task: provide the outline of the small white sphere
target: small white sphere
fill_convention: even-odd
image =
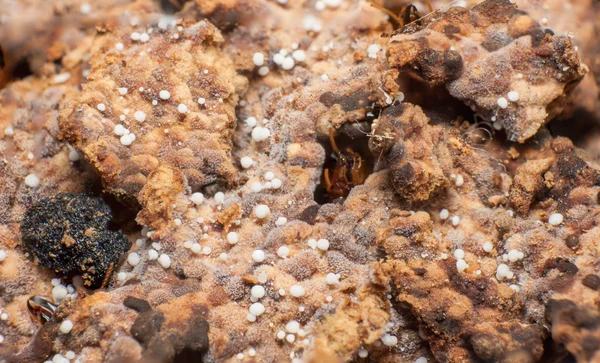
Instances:
[[[127,258],[127,262],[132,266],[136,266],[138,265],[140,261],[140,257],[138,253],[134,252],[133,252],[129,254]]]
[[[245,156],[240,159],[241,166],[245,169],[250,168],[253,164],[254,163],[253,159],[248,156]]]
[[[307,242],[307,244],[310,248],[315,249],[317,246],[317,240],[313,239],[309,239]]]
[[[456,249],[453,254],[456,259],[463,259],[465,255],[465,252],[461,249]]]
[[[277,255],[282,258],[286,258],[289,254],[290,251],[288,247],[286,246],[280,246],[277,251]]]
[[[60,329],[61,333],[68,334],[71,330],[73,328],[73,324],[72,321],[67,319],[62,322],[59,329]]]
[[[196,254],[200,254],[202,250],[202,248],[200,244],[198,243],[193,243],[190,248],[192,252]]]
[[[63,285],[61,285],[63,284],[55,286],[52,290],[52,295],[55,301],[58,302],[62,301],[66,296],[68,292],[67,288]]]
[[[295,340],[295,335],[291,334],[288,334],[286,337],[286,341],[290,342],[288,343],[293,343]]]
[[[427,358],[423,357],[419,357],[415,362],[416,363],[426,363],[428,362]]]
[[[286,324],[285,329],[287,332],[293,334],[298,333],[298,332],[300,329],[300,323],[294,319]]]
[[[184,113],[188,112],[188,107],[184,104],[179,104],[177,108],[179,113]]]
[[[334,285],[339,284],[339,279],[337,275],[333,273],[328,273],[325,278],[325,280],[326,284],[330,285]]]
[[[305,61],[306,57],[304,50],[296,50],[292,52],[292,56],[296,61],[301,62]]]
[[[493,250],[493,244],[491,242],[487,241],[483,244],[483,247],[482,247],[484,251],[489,253],[490,252]]]
[[[505,109],[508,107],[508,102],[506,98],[502,97],[501,97],[497,99],[497,103],[500,108]]]
[[[159,97],[164,100],[166,100],[170,98],[170,92],[166,90],[161,90],[159,93]]]
[[[445,220],[449,218],[449,211],[447,209],[443,209],[441,210],[439,215],[440,219]]]
[[[265,252],[262,250],[254,250],[252,254],[252,260],[259,263],[263,262],[265,259]]]
[[[144,43],[149,41],[149,34],[147,33],[142,33],[139,40]]]
[[[457,270],[460,272],[462,272],[468,268],[469,266],[465,260],[463,259],[458,259],[456,263]]]
[[[7,255],[7,254],[4,250],[0,250],[0,262],[4,261],[6,259]]]
[[[283,340],[285,338],[285,334],[286,335],[284,331],[281,330],[277,332],[276,336],[279,340]]]
[[[158,259],[158,252],[156,250],[152,249],[151,248],[148,252],[148,260],[154,260]]]
[[[251,313],[248,313],[247,316],[248,321],[253,322],[257,321],[256,320],[256,316]]]
[[[563,223],[564,218],[562,214],[558,213],[553,213],[555,214],[551,214],[548,219],[548,223],[554,226],[561,225],[559,224]]]
[[[74,351],[69,350],[69,351],[66,352],[65,357],[70,360],[74,359],[76,355]]]
[[[268,181],[269,181],[273,180],[274,176],[274,173],[271,171],[269,171],[264,174],[264,179]]]
[[[515,262],[519,261],[522,258],[523,254],[519,250],[513,249],[508,252],[508,260],[511,262]]]
[[[500,280],[502,280],[504,278],[509,276],[511,271],[510,270],[509,266],[505,264],[501,264],[497,266],[496,277]]]
[[[124,95],[126,95],[128,91],[128,89],[124,87],[120,87],[119,89],[118,87],[118,93],[123,96]]]
[[[255,193],[260,193],[258,192],[262,191],[263,187],[262,183],[258,182],[255,182],[251,184],[251,191]]]
[[[260,204],[255,207],[254,212],[257,218],[262,219],[267,217],[270,213],[270,209],[267,205],[261,204]]]
[[[238,243],[239,239],[238,234],[235,232],[229,232],[227,235],[227,241],[231,244],[233,245]]]
[[[457,175],[455,182],[455,185],[458,187],[462,186],[464,183],[464,179],[462,175]]]
[[[460,217],[456,216],[454,216],[451,218],[451,222],[453,226],[457,226],[460,222]]]
[[[169,256],[165,254],[161,254],[158,259],[159,264],[164,268],[166,269],[170,267],[171,265],[171,260]]]
[[[299,297],[304,296],[305,292],[305,289],[300,285],[292,285],[289,290],[291,295],[295,297]]]
[[[102,112],[104,112],[106,109],[106,105],[102,103],[101,103],[97,105],[97,109]]]
[[[368,352],[367,350],[363,348],[359,348],[358,352],[358,356],[361,358],[365,358],[368,357]]]
[[[199,205],[203,203],[205,199],[203,194],[199,192],[196,192],[191,195],[190,199],[195,205]]]
[[[285,59],[285,57],[284,55],[280,53],[275,53],[277,54],[274,54],[272,59],[275,64],[280,65],[282,64]]]
[[[375,44],[371,44],[367,49],[367,53],[370,55],[376,55],[380,50],[380,49],[379,45]]]
[[[206,101],[206,99],[202,97],[198,98],[197,102],[201,105],[204,105]]]
[[[142,111],[137,111],[134,113],[134,117],[136,121],[140,122],[144,122],[146,118],[146,114]]]
[[[254,52],[252,59],[255,66],[262,66],[264,63],[264,56],[262,53],[258,52],[256,52],[255,54]]]
[[[287,218],[285,217],[279,217],[276,221],[276,223],[275,221],[276,226],[282,226],[286,224],[287,222]]]
[[[265,309],[264,305],[262,303],[258,302],[256,302],[251,305],[249,309],[250,313],[256,316],[259,316],[264,313]]]
[[[381,339],[384,345],[389,346],[396,346],[398,342],[398,340],[396,336],[385,334]]]
[[[510,91],[507,96],[510,101],[514,102],[518,101],[519,97],[519,93],[516,91]]]
[[[257,299],[259,299],[265,296],[266,292],[264,287],[260,285],[254,285],[251,289],[251,296]]]
[[[251,127],[255,127],[257,124],[257,119],[255,117],[251,116],[247,118],[246,121],[245,120],[247,126]]]
[[[325,251],[329,249],[329,244],[330,244],[328,240],[326,239],[319,239],[317,242],[317,248],[319,248],[321,250]]]
[[[273,189],[279,189],[282,185],[282,181],[280,179],[276,178],[275,178],[271,181],[271,185]]]
[[[214,201],[218,204],[222,204],[224,202],[225,196],[223,192],[217,192],[214,196]]]
[[[40,182],[40,180],[38,176],[32,173],[32,174],[27,175],[25,178],[25,184],[30,187],[33,188],[35,188],[39,186]]]

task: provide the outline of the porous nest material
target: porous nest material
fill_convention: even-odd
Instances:
[[[171,31],[157,30],[149,34],[132,27],[125,27],[96,36],[91,52],[92,71],[78,98],[60,116],[65,139],[72,143],[102,176],[105,188],[112,193],[126,200],[135,201],[153,171],[164,165],[173,166],[186,177],[188,183],[194,190],[218,181],[230,185],[236,181],[236,172],[231,159],[231,136],[235,127],[234,110],[239,94],[246,86],[245,78],[236,74],[232,61],[218,49],[223,38],[217,29],[206,21],[177,23],[183,29],[174,36]],[[131,40],[133,32],[143,40]],[[124,46],[122,50],[117,49],[118,42]]]
[[[445,12],[432,14],[421,27],[417,22],[391,37],[387,56],[391,67],[417,74],[433,85],[444,84],[452,96],[464,102],[480,115],[505,129],[509,140],[522,142],[533,136],[542,125],[562,111],[569,95],[589,69],[581,63],[572,43],[567,36],[553,35],[552,30],[542,28],[537,21],[519,10],[508,0],[484,1],[470,10],[459,7],[454,7]]]
[[[100,198],[95,198],[80,194],[57,194],[55,197],[38,200],[36,204],[28,208],[21,224],[21,231],[23,247],[33,255],[41,266],[52,269],[64,275],[76,274],[82,277],[86,286],[98,287],[109,278],[121,254],[130,248],[131,244],[121,232],[108,230],[108,226],[112,215],[110,207]]]
[[[63,132],[95,167],[109,191],[143,206],[136,220],[144,225],[141,232],[128,232],[128,239],[136,240],[125,263],[117,264],[107,288],[63,300],[52,319],[34,334],[23,303],[33,294],[49,295],[51,275],[29,264],[25,265],[38,282],[32,283],[13,266],[15,259],[28,262],[18,244],[18,227],[4,233],[13,239],[5,264],[11,264],[11,280],[0,300],[10,317],[0,325],[6,340],[0,354],[18,362],[42,361],[72,351],[81,362],[178,362],[190,357],[211,362],[350,361],[404,362],[545,361],[549,357],[595,361],[599,357],[597,310],[600,285],[598,262],[600,167],[565,137],[552,136],[544,125],[521,145],[505,141],[504,134],[485,122],[471,124],[472,115],[431,88],[399,76],[399,69],[389,66],[388,48],[399,45],[379,36],[394,31],[383,13],[365,2],[329,1],[316,3],[218,0],[187,2],[176,16],[157,19],[158,23],[136,24],[128,16],[120,27],[100,27],[92,52],[81,57],[95,59],[89,82],[66,113]],[[373,161],[376,170],[344,199],[321,205],[314,200],[328,158],[330,128],[336,138],[354,137],[351,147]],[[424,27],[453,19],[466,29],[458,44],[483,44],[481,29],[509,29],[496,19],[533,21],[500,1],[488,0],[470,13],[456,9],[436,13],[421,21]],[[170,143],[172,129],[181,127],[182,136],[196,131],[211,134],[222,158],[205,160],[212,169],[203,183],[190,168],[163,157],[178,149],[202,150],[202,146]],[[501,55],[521,46],[526,53],[563,44],[553,36],[545,46],[531,47],[528,36],[509,37],[508,45],[496,51]],[[230,97],[221,104],[209,95],[195,95],[215,85],[191,82],[202,78],[204,66]],[[185,62],[182,67],[165,55],[193,60],[207,52],[215,56],[197,66]],[[113,130],[119,122],[137,137],[124,146]],[[97,148],[89,148],[100,139],[113,156],[109,166]],[[18,193],[36,201],[50,193],[42,178],[37,194]],[[195,41],[193,29],[204,29],[214,40]],[[192,114],[206,121],[197,130],[188,124]],[[529,74],[556,85],[554,73]],[[147,115],[141,124],[133,116],[138,107]],[[149,155],[145,162],[126,160],[129,155]],[[270,131],[265,139],[252,137],[255,129]],[[163,77],[153,78],[152,70],[169,68]],[[216,110],[197,108],[199,97]],[[234,85],[246,83],[238,72],[250,80],[246,92]],[[496,82],[494,73],[484,74],[484,83]],[[19,131],[24,139],[32,138],[33,131]],[[223,33],[202,20],[206,15]],[[74,170],[80,162],[59,164]],[[179,112],[178,104],[185,104],[189,112]],[[69,170],[67,180],[80,182]],[[494,6],[507,11],[491,15]],[[145,154],[151,140],[157,148]],[[252,158],[251,165],[241,162],[242,157]],[[405,32],[421,27],[417,22]],[[66,179],[60,186],[73,187]],[[55,107],[65,107],[66,98]]]

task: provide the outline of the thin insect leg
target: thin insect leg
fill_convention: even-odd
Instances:
[[[329,134],[330,142],[332,146],[333,150],[336,154],[340,155],[341,153],[335,141],[335,139],[333,133],[333,128],[330,128],[329,130]]]
[[[329,175],[329,169],[325,169],[324,173],[324,177],[326,186],[326,189],[328,193],[331,191],[331,186],[332,186]]]
[[[402,20],[395,14],[389,10],[382,6],[378,4],[371,2],[370,5],[375,8],[387,14],[388,15],[395,21],[400,25],[402,25]]]
[[[426,3],[428,7],[430,13],[434,11],[434,9],[430,1],[431,0],[426,0]]]

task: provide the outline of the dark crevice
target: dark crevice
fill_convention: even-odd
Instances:
[[[335,141],[339,149],[347,155],[350,153],[356,153],[360,156],[365,166],[362,173],[365,179],[373,170],[374,161],[368,146],[368,135],[371,131],[369,122],[364,122],[346,123],[338,130],[334,131],[334,135]],[[323,137],[318,140],[324,148],[327,156],[321,177],[320,183],[317,187],[314,194],[314,198],[317,203],[321,204],[331,203],[344,197],[337,194],[331,194],[327,192],[325,176],[326,170],[329,170],[331,182],[335,182],[334,172],[336,168],[340,168],[340,164],[339,159],[335,153],[328,137]],[[350,188],[356,185],[349,185]]]
[[[13,70],[12,74],[12,78],[16,80],[17,79],[22,79],[32,74],[28,60],[25,58],[23,58],[16,64]]]

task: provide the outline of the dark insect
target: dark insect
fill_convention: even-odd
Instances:
[[[334,139],[333,129],[329,129],[329,137],[333,152],[331,156],[334,162],[334,166],[332,170],[326,168],[324,172],[324,177],[327,195],[329,200],[333,201],[339,198],[343,198],[347,196],[352,188],[357,185],[363,184],[368,175],[367,166],[361,155],[348,147],[342,152],[338,147]]]
[[[388,9],[380,5],[371,2],[371,6],[372,6],[384,12],[399,25],[397,29],[401,29],[409,24],[419,21],[422,17],[415,5],[410,4],[402,7],[398,15],[397,15]],[[434,10],[431,4],[430,0],[425,0],[429,10],[429,12],[433,12]]]
[[[27,307],[30,314],[31,320],[39,327],[40,327],[50,320],[54,314],[57,307],[50,299],[37,295],[32,297],[27,300]]]

